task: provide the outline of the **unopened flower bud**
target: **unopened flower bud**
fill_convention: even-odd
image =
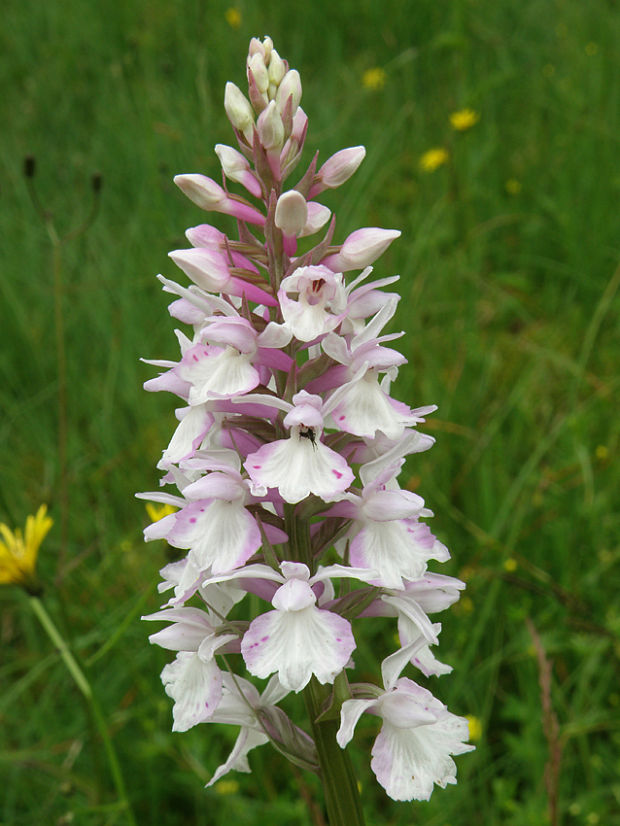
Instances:
[[[271,53],[271,56],[268,68],[268,74],[270,83],[273,84],[277,88],[281,82],[286,72],[285,63],[274,48]]]
[[[302,194],[295,190],[291,190],[281,195],[278,200],[275,212],[275,223],[277,227],[281,229],[286,236],[298,236],[304,228],[308,217],[308,210],[306,201]]]
[[[288,98],[292,96],[292,114],[294,115],[300,102],[302,94],[302,88],[299,74],[297,70],[291,68],[284,76],[278,87],[276,98],[276,103],[281,114],[284,111]]]
[[[261,54],[256,54],[249,60],[248,67],[248,72],[251,73],[258,89],[262,93],[266,93],[269,86],[269,78],[268,71],[262,56]]]
[[[220,161],[224,173],[228,179],[239,183],[246,187],[255,197],[261,196],[261,189],[260,184],[255,176],[250,170],[250,165],[247,159],[239,152],[228,145],[216,144],[215,151]]]
[[[181,174],[174,177],[174,182],[183,192],[191,200],[200,207],[206,210],[216,210],[226,201],[226,195],[224,191],[215,181],[201,174]]]
[[[253,37],[250,41],[248,55],[248,64],[252,57],[256,54],[260,54],[264,59],[265,55],[265,48],[259,38]]]
[[[231,215],[244,221],[259,225],[264,225],[264,215],[253,206],[239,198],[230,198],[222,188],[215,181],[201,174],[182,174],[174,177],[175,184],[196,204],[203,209],[216,211]]]
[[[260,115],[257,122],[257,128],[262,145],[268,150],[272,149],[277,150],[281,149],[284,141],[284,126],[275,101],[270,101],[267,107]]]
[[[341,185],[353,175],[361,163],[365,156],[366,152],[364,146],[358,146],[344,149],[336,153],[327,160],[319,170],[316,177],[319,179],[318,185],[321,190],[325,188],[335,188]]]
[[[357,230],[350,234],[343,244],[339,253],[329,257],[321,262],[336,272],[344,272],[355,269],[361,269],[371,264],[385,252],[391,242],[401,235],[401,231],[371,227]]]
[[[298,107],[293,117],[291,136],[290,134],[291,140],[300,146],[304,140],[307,128],[308,120],[307,116],[301,107]]]
[[[254,121],[254,114],[250,103],[237,86],[231,82],[227,82],[225,89],[224,105],[226,113],[233,127],[243,134],[249,143],[252,139],[252,129]]]
[[[216,144],[215,150],[225,175],[232,180],[238,180],[239,176],[250,168],[248,160],[239,152],[232,147],[221,144]]]
[[[300,235],[305,236],[312,235],[320,230],[330,218],[331,212],[329,208],[316,202],[312,201],[307,203],[307,217],[306,222]]]

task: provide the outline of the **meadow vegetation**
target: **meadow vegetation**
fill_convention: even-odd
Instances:
[[[320,824],[317,781],[296,772],[269,746],[251,754],[252,775],[232,774],[208,791],[202,786],[229,751],[236,731],[209,725],[172,735],[170,705],[158,678],[168,654],[146,642],[150,629],[138,617],[156,610],[158,569],[169,559],[165,543],[142,544],[142,529],[150,520],[133,492],[157,487],[155,464],[174,427],[172,396],[144,393],[141,384],[155,372],[138,358],[176,358],[177,348],[156,273],[177,277],[166,252],[184,245],[183,230],[205,218],[171,183],[175,172],[219,173],[213,144],[233,142],[222,104],[226,79],[240,84],[249,37],[270,34],[279,50],[302,74],[304,108],[310,118],[309,148],[320,147],[322,160],[340,148],[364,143],[368,157],[349,184],[324,199],[338,213],[337,240],[359,226],[398,228],[403,233],[374,271],[379,277],[400,272],[402,301],[392,329],[407,331],[399,346],[408,359],[393,390],[410,405],[438,404],[425,429],[438,439],[432,451],[409,458],[404,479],[436,513],[432,527],[454,556],[440,571],[466,579],[466,597],[444,616],[439,657],[455,669],[430,687],[454,713],[473,715],[477,751],[458,760],[459,785],[435,793],[429,804],[396,804],[386,798],[368,768],[374,721],[363,722],[353,747],[368,824],[446,826],[620,825],[620,583],[618,443],[619,140],[620,14],[612,0],[477,0],[284,4],[227,3],[192,0],[112,0],[102,5],[71,0],[29,3],[4,0],[1,40],[0,236],[2,252],[0,350],[0,521],[18,526],[45,501],[55,522],[39,556],[44,601],[87,671],[110,728],[138,824]],[[71,824],[86,826],[124,824],[97,732],[74,684],[18,588],[0,588],[0,825]],[[58,431],[59,367],[55,305],[62,310],[66,384],[66,493],[63,488]],[[374,651],[390,625],[378,620],[355,654],[357,665],[374,672]],[[96,217],[81,235],[61,241],[89,216],[95,171],[103,178]],[[22,169],[26,155],[37,158],[34,182],[43,217],[31,198]],[[469,107],[480,117],[465,130],[454,129],[449,115]],[[445,150],[437,167],[424,169],[420,158],[432,148]],[[540,676],[551,672],[541,697]]]

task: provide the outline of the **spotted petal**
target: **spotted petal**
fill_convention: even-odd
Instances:
[[[265,678],[276,671],[283,688],[298,692],[302,690],[314,674],[321,684],[333,682],[336,676],[345,667],[355,647],[355,643],[349,622],[338,615],[312,605],[299,611],[271,611],[260,616],[252,622],[242,641],[241,650],[248,670],[256,676]]]
[[[290,438],[273,442],[262,447],[256,452],[249,455],[244,465],[254,483],[269,488],[277,488],[284,501],[291,503],[297,503],[312,493],[326,501],[331,501],[352,483],[354,476],[345,459],[318,440],[312,441],[292,432]]]
[[[221,672],[214,660],[204,662],[197,653],[181,651],[173,662],[165,666],[160,675],[166,692],[174,701],[173,712],[173,731],[185,731],[197,724],[206,721],[214,712],[221,697],[222,691]]]
[[[213,573],[224,573],[242,565],[257,551],[261,544],[260,530],[254,518],[239,501],[213,499],[193,502],[177,514],[175,524],[168,536],[168,542],[175,547],[190,549],[189,557],[196,567],[203,571],[210,568]]]

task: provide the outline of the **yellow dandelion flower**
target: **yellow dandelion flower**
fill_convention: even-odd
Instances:
[[[475,125],[480,120],[480,115],[474,110],[470,108],[466,108],[453,112],[450,116],[451,127],[457,131],[466,131]]]
[[[47,516],[47,505],[41,505],[36,514],[27,516],[24,535],[19,528],[12,531],[5,523],[0,523],[0,584],[15,584],[26,586],[33,581],[38,551],[42,542],[53,524],[53,520]]]
[[[474,608],[474,604],[472,599],[468,596],[464,596],[457,605],[460,607],[460,611],[465,614],[469,614],[473,612]]]
[[[513,572],[518,568],[517,561],[513,558],[507,558],[503,564],[505,571],[509,572]]]
[[[449,161],[449,154],[446,149],[437,147],[428,150],[420,157],[420,166],[424,172],[432,172]]]
[[[511,195],[518,195],[522,189],[522,185],[520,181],[514,178],[511,178],[506,181],[505,186],[506,192]]]
[[[226,779],[218,782],[214,785],[214,789],[218,794],[223,795],[227,795],[236,794],[239,790],[239,784],[237,780],[231,779]]]
[[[157,504],[148,502],[145,506],[148,515],[153,522],[159,521],[166,516],[176,512],[177,508],[169,504]]]
[[[473,742],[480,740],[482,735],[482,724],[481,720],[477,717],[473,715],[465,715],[468,722],[469,730],[469,740]]]
[[[475,567],[471,566],[464,566],[459,572],[459,578],[467,582],[476,576],[477,572]]]
[[[385,85],[387,77],[385,70],[380,67],[375,67],[366,70],[362,76],[362,85],[367,89],[375,91],[382,89]]]
[[[595,449],[595,456],[598,460],[605,461],[609,456],[609,448],[605,445],[598,445]]]
[[[236,7],[231,7],[226,10],[225,15],[226,21],[230,27],[234,29],[238,29],[241,25],[242,21],[242,17],[241,12]]]

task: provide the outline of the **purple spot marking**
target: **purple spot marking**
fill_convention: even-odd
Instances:
[[[253,469],[261,469],[262,466],[260,465],[252,465]]]
[[[332,473],[339,479],[342,478],[343,474],[334,469],[332,469]]]
[[[191,522],[189,523],[194,523],[196,522],[196,518],[195,517],[191,517],[189,521]]]
[[[344,421],[346,417],[344,416],[346,415],[343,415],[339,417],[339,421]]]
[[[260,642],[266,642],[269,638],[269,636],[265,636],[261,638]]]
[[[199,360],[197,355],[195,354],[193,354],[193,360],[197,362]]]

